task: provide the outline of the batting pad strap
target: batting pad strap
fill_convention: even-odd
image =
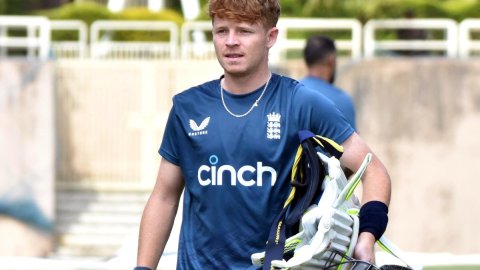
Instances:
[[[359,222],[360,220],[359,229],[359,233],[365,232],[369,232],[373,234],[376,240],[380,239],[386,229],[388,221],[388,206],[384,203],[380,201],[369,201],[361,207],[359,214]]]
[[[147,267],[141,266],[137,266],[132,270],[153,270]]]

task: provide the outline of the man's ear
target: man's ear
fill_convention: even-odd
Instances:
[[[329,53],[327,57],[327,61],[328,65],[332,66],[335,65],[335,61],[337,61],[334,53]]]
[[[334,53],[330,53],[327,57],[326,62],[328,66],[332,69],[335,69],[336,67],[336,54]]]
[[[278,36],[279,30],[277,27],[274,27],[269,30],[268,29],[267,36],[267,47],[270,49],[276,42]]]

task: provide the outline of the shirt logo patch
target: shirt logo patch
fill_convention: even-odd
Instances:
[[[193,131],[188,133],[189,136],[195,136],[204,135],[208,134],[208,131],[206,129],[210,121],[210,117],[206,117],[198,126],[197,124],[194,120],[190,119],[189,122],[190,129]]]
[[[281,115],[278,113],[273,112],[269,114],[268,113],[267,118],[268,118],[266,134],[268,139],[273,140],[279,140],[281,137]]]

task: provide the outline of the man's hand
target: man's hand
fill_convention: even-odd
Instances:
[[[375,238],[372,233],[366,232],[362,232],[359,236],[353,255],[354,258],[360,260],[368,262],[372,264],[375,264],[375,254],[374,252]]]

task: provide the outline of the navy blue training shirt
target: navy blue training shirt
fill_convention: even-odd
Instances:
[[[181,167],[185,182],[182,223],[179,244],[177,269],[248,269],[251,265],[250,254],[264,250],[269,230],[274,218],[282,208],[290,189],[289,175],[299,143],[297,132],[301,130],[308,130],[342,143],[354,132],[343,116],[330,100],[292,79],[273,74],[270,83],[258,105],[245,117],[237,118],[229,114],[223,106],[220,94],[220,79],[214,80],[189,89],[176,95],[173,99],[173,104],[159,152],[163,158]],[[264,89],[262,87],[248,94],[237,96],[224,91],[225,104],[233,113],[240,114],[246,113]]]

